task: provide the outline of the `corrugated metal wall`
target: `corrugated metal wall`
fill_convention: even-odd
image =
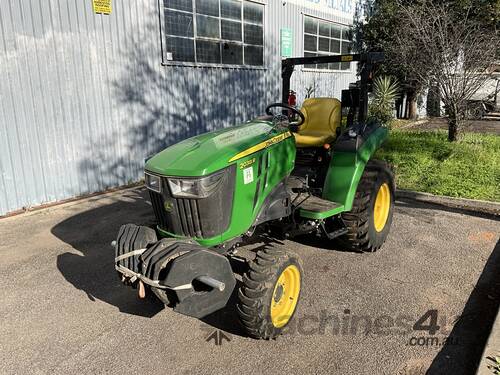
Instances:
[[[279,0],[267,0],[265,12],[266,69],[188,68],[161,65],[157,0],[113,0],[113,13],[109,16],[93,14],[91,0],[1,0],[0,8],[0,215],[22,208],[95,192],[141,179],[144,158],[171,144],[190,136],[245,120],[262,113],[266,104],[280,100],[280,80],[279,36],[281,26],[294,29],[294,55],[302,55],[303,13],[343,23],[350,22],[349,18],[340,18],[330,13],[308,9],[306,0],[301,5]],[[292,79],[292,87],[298,91],[299,99],[303,98],[306,86],[316,83],[316,95],[339,95],[341,89],[355,79],[352,73],[302,72],[300,67]]]

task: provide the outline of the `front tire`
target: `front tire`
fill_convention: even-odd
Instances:
[[[347,228],[348,232],[339,238],[340,243],[349,249],[364,252],[373,252],[379,249],[384,243],[389,233],[392,222],[394,208],[395,186],[393,173],[385,162],[372,160],[367,165],[360,181],[358,185],[351,211],[342,214],[341,216]]]
[[[243,284],[238,293],[239,299],[237,307],[240,320],[247,333],[254,338],[269,339],[277,337],[290,322],[296,310],[300,297],[303,271],[299,257],[295,254],[287,251],[272,249],[267,249],[258,252],[254,261],[250,262],[250,269],[243,277]]]

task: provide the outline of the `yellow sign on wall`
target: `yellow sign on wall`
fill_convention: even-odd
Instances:
[[[111,0],[92,0],[93,2],[93,9],[95,13],[106,14],[111,14],[112,10]]]

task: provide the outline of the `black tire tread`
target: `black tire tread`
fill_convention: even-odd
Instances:
[[[238,292],[239,302],[238,300],[237,309],[241,324],[249,335],[255,338],[268,340],[276,337],[281,334],[284,327],[276,328],[272,323],[270,319],[270,308],[269,304],[270,296],[273,292],[275,283],[282,266],[291,260],[295,261],[298,266],[302,277],[302,269],[299,258],[296,254],[286,251],[272,248],[258,251],[255,260],[250,263],[250,269],[242,278],[243,284]]]
[[[387,163],[379,160],[370,160],[366,166],[357,188],[354,199],[351,211],[342,214],[343,221],[347,228],[348,232],[339,238],[340,243],[350,249],[363,252],[376,252],[383,244],[376,246],[370,240],[369,232],[371,203],[374,186],[380,173],[386,173],[392,177],[392,172]],[[390,182],[394,184],[393,177]]]

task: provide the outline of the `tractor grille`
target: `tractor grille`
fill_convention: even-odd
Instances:
[[[231,217],[235,178],[235,166],[233,165],[228,170],[223,182],[216,191],[206,198],[197,199],[187,198],[177,198],[173,197],[170,191],[166,177],[162,177],[162,188],[160,193],[149,190],[152,206],[160,228],[173,234],[187,237],[208,238],[221,234],[228,228]]]

